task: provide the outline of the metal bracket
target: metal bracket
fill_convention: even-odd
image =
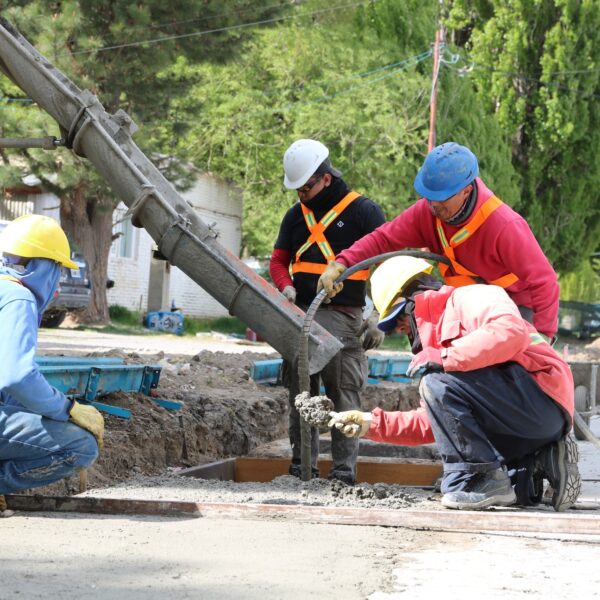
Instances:
[[[143,226],[138,217],[139,212],[143,209],[146,202],[151,196],[153,198],[156,187],[150,184],[143,184],[140,194],[135,200],[125,214],[124,218],[132,217],[131,218],[132,225],[139,228]]]

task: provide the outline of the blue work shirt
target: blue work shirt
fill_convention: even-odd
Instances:
[[[12,269],[0,266],[0,275],[18,278],[22,283],[0,278],[0,412],[3,405],[20,405],[27,411],[60,421],[67,421],[72,403],[64,394],[49,384],[41,373],[34,359],[37,345],[38,324],[41,311],[50,301],[58,283],[60,272],[59,265],[46,259],[34,259],[27,265],[25,274],[17,273]],[[35,267],[43,273],[43,277],[36,277]],[[31,264],[30,273],[26,270]]]

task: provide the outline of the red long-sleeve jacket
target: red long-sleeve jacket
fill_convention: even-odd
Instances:
[[[442,359],[445,371],[470,371],[511,361],[522,365],[531,375],[539,387],[561,407],[568,419],[572,420],[574,408],[574,387],[572,375],[569,367],[549,344],[544,341],[531,324],[521,317],[516,306],[499,286],[472,285],[459,288],[444,286],[438,291],[428,291],[415,297],[415,316],[423,348],[446,348],[446,357]],[[376,408],[372,414],[373,418],[367,437],[374,440],[406,445],[416,445],[434,442],[426,409],[422,404],[419,409],[403,412],[385,412]]]
[[[520,279],[506,290],[517,305],[532,308],[534,315],[534,325],[538,331],[550,337],[557,332],[559,287],[556,274],[540,247],[527,222],[507,205],[503,204],[491,214],[474,235],[455,248],[456,260],[464,267],[475,273],[486,281],[493,281],[512,272]],[[425,199],[421,199],[390,221],[384,224],[337,255],[336,260],[347,266],[351,266],[361,261],[376,255],[406,248],[427,248],[432,252],[443,255],[443,248],[436,232],[436,220]],[[471,218],[480,206],[494,194],[477,177],[477,202]],[[450,239],[464,224],[458,227],[442,223],[446,238]]]

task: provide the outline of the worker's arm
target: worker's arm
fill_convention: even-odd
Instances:
[[[31,412],[59,421],[67,421],[72,402],[66,398],[64,394],[49,384],[40,372],[34,359],[36,349],[38,322],[37,308],[33,299],[16,299],[7,303],[1,310],[2,326],[2,335],[0,339],[0,388],[4,401],[11,404],[16,402]]]
[[[537,330],[550,338],[556,334],[558,321],[559,295],[560,291],[556,273],[547,259],[527,223],[524,219],[515,219],[506,225],[496,242],[498,255],[501,256],[507,271],[515,274],[522,283],[526,284],[526,289],[531,298],[531,307],[534,313],[534,325]]]
[[[288,250],[277,248],[275,248],[272,253],[269,265],[269,272],[272,280],[278,290],[283,291],[288,286],[293,286],[293,282],[289,272],[289,267],[291,259],[291,254]]]
[[[483,285],[473,285],[456,289],[449,301],[445,313],[452,309],[452,316],[442,324],[442,331],[453,339],[446,349],[443,365],[445,371],[469,371],[507,362],[525,350],[530,344],[529,328],[519,313],[518,308],[503,289],[497,286]]]
[[[391,221],[385,223],[367,235],[358,240],[351,246],[337,255],[335,260],[347,267],[377,255],[407,248],[420,248],[428,245],[430,241],[423,234],[424,225],[431,225],[431,215],[424,200],[420,200],[401,213]]]
[[[371,412],[372,420],[368,431],[365,437],[374,441],[409,446],[414,446],[435,442],[426,410],[422,402],[418,409],[407,411],[384,411],[377,407]]]

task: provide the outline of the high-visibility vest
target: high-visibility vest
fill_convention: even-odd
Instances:
[[[440,218],[436,218],[436,229],[444,254],[450,261],[456,275],[447,275],[448,265],[438,262],[440,272],[446,284],[455,287],[459,287],[479,283],[482,278],[464,267],[456,261],[454,249],[472,236],[492,213],[504,203],[500,199],[493,195],[481,205],[470,222],[453,235],[448,242],[445,235]],[[509,273],[499,278],[486,283],[506,288],[514,284],[519,278],[513,273]]]
[[[349,192],[346,196],[324,215],[322,219],[317,223],[316,219],[313,212],[302,203],[301,206],[305,222],[310,233],[309,237],[303,245],[296,251],[295,259],[292,265],[292,273],[307,273],[321,275],[324,271],[328,262],[334,260],[335,256],[330,245],[325,236],[325,231],[329,226],[360,194],[353,192]],[[316,242],[325,259],[325,263],[316,263],[301,260],[301,255]],[[358,271],[346,279],[352,280],[367,280],[369,275],[369,269]]]

